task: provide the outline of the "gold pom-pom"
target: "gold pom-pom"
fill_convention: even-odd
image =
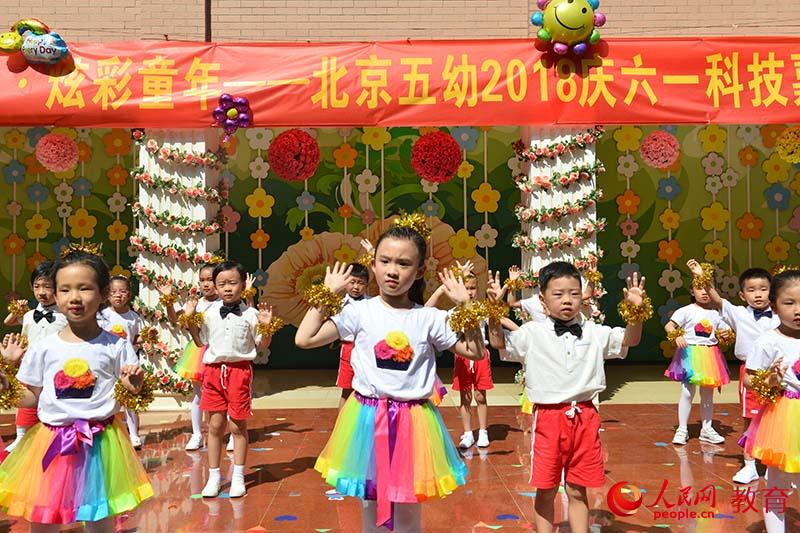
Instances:
[[[677,328],[669,332],[668,332],[666,336],[668,341],[674,346],[678,337],[684,336],[686,332],[683,328]]]
[[[29,305],[27,300],[12,300],[8,305],[8,312],[14,316],[18,318],[22,318],[25,313],[29,311]]]
[[[510,290],[515,291],[525,289],[526,285],[523,279],[519,278],[513,279],[505,279],[504,286]]]
[[[482,301],[485,316],[491,322],[498,322],[503,318],[508,317],[509,307],[505,302],[486,299]]]
[[[177,300],[177,295],[173,293],[168,294],[162,294],[159,299],[159,302],[162,306],[167,307],[174,304]]]
[[[451,329],[455,332],[462,333],[469,329],[475,329],[480,327],[481,320],[486,319],[486,311],[484,306],[479,302],[468,302],[470,303],[458,305],[452,312],[450,316],[449,322]]]
[[[715,331],[715,335],[718,341],[720,347],[723,351],[735,344],[736,338],[736,333],[732,329],[728,328],[723,328]]]
[[[254,298],[257,292],[257,289],[253,287],[252,287],[242,291],[241,298],[244,299],[249,299]]]
[[[788,270],[798,270],[798,267],[783,264],[779,264],[774,266],[771,270],[771,275],[776,276]]]
[[[324,308],[326,318],[341,312],[343,305],[343,297],[334,292],[323,283],[317,283],[311,285],[304,293],[304,299],[311,307]]]
[[[800,163],[800,127],[795,126],[786,129],[780,134],[776,142],[776,150],[781,158],[785,161],[793,164]]]
[[[0,369],[5,375],[8,382],[8,388],[0,394],[0,410],[16,409],[24,393],[24,387],[17,379],[15,375],[17,368],[0,357]]]
[[[157,390],[156,379],[152,374],[145,373],[141,388],[138,393],[134,393],[125,387],[120,379],[118,380],[114,389],[114,397],[119,404],[137,413],[145,411],[154,400],[155,391]]]
[[[208,259],[207,264],[212,265],[216,265],[221,263],[225,261],[225,258],[219,255],[213,255]]]
[[[641,323],[649,319],[653,316],[653,310],[652,303],[649,296],[645,295],[642,304],[636,306],[631,304],[624,300],[618,304],[618,311],[622,319],[629,325],[634,324]]]
[[[713,264],[709,263],[701,263],[700,266],[703,273],[700,275],[695,275],[692,282],[692,286],[695,288],[702,288],[711,286],[714,275],[715,268]]]
[[[422,213],[410,213],[402,212],[395,221],[394,224],[396,226],[409,228],[417,232],[427,241],[430,237],[431,231],[426,218]]]
[[[589,270],[583,273],[584,278],[586,279],[588,283],[596,284],[602,281],[603,277],[602,273],[596,270]]]
[[[63,259],[73,253],[84,253],[101,257],[103,257],[102,248],[102,244],[88,243],[71,243],[63,248],[59,256]]]
[[[277,317],[273,317],[269,324],[265,324],[259,323],[257,328],[258,333],[264,336],[274,336],[285,324],[282,318]]]
[[[374,261],[374,251],[372,252],[368,252],[364,254],[357,258],[356,262],[360,264],[365,267],[371,266]]]
[[[180,328],[187,329],[191,326],[199,327],[203,324],[204,318],[202,312],[196,312],[191,315],[187,315],[186,313],[181,314],[178,318],[178,324]]]
[[[140,339],[142,343],[149,343],[153,344],[157,343],[159,338],[157,329],[154,327],[144,327],[140,332]]]
[[[755,371],[755,374],[750,376],[750,388],[761,403],[768,404],[774,403],[783,391],[783,386],[771,386],[768,384],[771,371],[767,369]]]

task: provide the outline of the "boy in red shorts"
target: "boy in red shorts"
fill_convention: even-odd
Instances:
[[[244,481],[244,469],[247,453],[247,419],[252,416],[251,407],[251,394],[253,374],[252,363],[258,349],[263,350],[269,346],[272,337],[262,334],[272,321],[272,309],[265,303],[260,304],[258,310],[246,305],[241,298],[245,285],[246,273],[239,263],[227,261],[215,266],[212,276],[219,298],[202,315],[200,337],[207,346],[203,359],[205,366],[200,408],[209,413],[208,451],[209,477],[201,496],[212,498],[218,496],[220,489],[220,466],[223,440],[229,416],[234,444],[233,472],[229,492],[230,498],[243,497],[246,493]],[[195,296],[187,304],[184,310],[187,317],[194,314],[198,301]]]
[[[339,405],[340,410],[347,400],[353,391],[352,384],[354,373],[351,363],[351,355],[354,343],[350,342],[342,341],[341,346],[339,368],[337,378],[336,386],[342,389]],[[367,268],[359,263],[353,263],[347,266],[352,269],[346,290],[343,305],[365,300],[370,298],[366,295],[369,284],[369,272]]]
[[[506,348],[511,356],[524,360],[526,371],[526,396],[536,405],[533,414],[532,470],[530,483],[537,489],[535,508],[536,532],[545,533],[553,530],[554,503],[563,470],[568,501],[569,524],[572,531],[589,531],[587,487],[601,487],[605,484],[604,461],[599,434],[600,418],[591,399],[605,388],[604,359],[626,357],[628,347],[637,345],[641,339],[642,322],[630,323],[625,329],[603,326],[584,319],[580,314],[582,299],[581,274],[571,263],[553,262],[540,270],[541,301],[548,317],[546,322],[527,322],[517,330],[506,334],[504,339],[490,339],[501,348]],[[644,283],[635,273],[624,291],[626,305],[639,308],[645,302]]]

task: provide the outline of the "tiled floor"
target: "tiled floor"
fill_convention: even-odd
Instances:
[[[360,532],[360,508],[357,500],[332,495],[313,468],[315,459],[328,437],[335,420],[336,409],[318,409],[278,409],[258,410],[250,426],[250,452],[247,463],[248,496],[235,500],[223,497],[207,501],[199,497],[206,471],[206,451],[188,453],[182,450],[190,431],[182,413],[150,413],[145,421],[146,446],[141,453],[157,495],[121,521],[120,528],[125,531],[158,532],[255,531]],[[763,523],[760,511],[737,512],[732,503],[733,487],[730,477],[739,467],[739,450],[735,442],[742,427],[734,403],[715,406],[718,430],[727,437],[724,446],[701,445],[697,440],[698,423],[689,427],[693,438],[685,448],[675,448],[669,443],[676,411],[673,404],[610,404],[601,406],[603,429],[602,438],[607,456],[607,487],[590,492],[593,531],[627,532],[656,531],[762,531]],[[470,470],[468,483],[449,498],[424,504],[425,532],[532,531],[534,491],[527,483],[529,474],[530,418],[522,416],[514,406],[492,407],[490,433],[493,442],[487,451],[471,450],[464,455]],[[657,519],[653,513],[665,509],[665,503],[650,509],[666,479],[666,502],[676,505],[681,487],[693,487],[696,492],[711,484],[716,492],[715,518],[693,520]],[[623,480],[644,488],[644,506],[629,518],[616,518],[608,509],[606,495],[608,487]],[[445,406],[441,411],[454,439],[460,434],[460,422],[456,409]],[[1,518],[0,531],[27,531],[26,523]],[[790,531],[800,531],[796,499],[790,502]],[[11,417],[3,415],[0,433],[6,438],[11,432]],[[699,511],[710,509],[708,503],[672,508]],[[563,520],[564,494],[558,494],[557,508]],[[229,476],[230,463],[223,464],[223,474]]]

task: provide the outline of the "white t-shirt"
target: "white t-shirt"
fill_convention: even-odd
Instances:
[[[344,306],[350,303],[353,303],[370,299],[370,296],[366,295],[362,295],[362,297],[358,299],[351,297],[347,292],[344,296],[343,301],[343,306]]]
[[[800,393],[800,340],[783,335],[776,328],[761,335],[755,343],[753,351],[748,356],[745,367],[749,370],[759,370],[768,369],[778,357],[782,357],[782,365],[787,367],[784,375],[783,384],[786,390],[796,393]]]
[[[66,317],[58,309],[55,304],[45,307],[40,304],[33,310],[30,310],[25,313],[22,319],[22,328],[21,333],[27,337],[29,346],[33,345],[42,339],[52,334],[61,331],[67,324]],[[34,319],[35,310],[46,313],[53,312],[54,321],[51,323],[45,318],[41,318],[38,323]]]
[[[771,317],[762,316],[756,321],[753,308],[749,306],[737,306],[730,303],[726,298],[722,300],[722,319],[736,332],[735,355],[740,360],[744,362],[755,347],[755,341],[763,334],[779,326],[780,320],[775,312]]]
[[[675,310],[670,319],[673,322],[686,331],[684,337],[689,345],[710,346],[717,345],[718,343],[715,332],[722,324],[722,318],[719,312],[713,309],[705,309],[693,303]]]
[[[118,412],[120,408],[114,397],[114,388],[122,367],[139,363],[130,343],[104,330],[100,335],[91,341],[72,343],[62,340],[57,333],[51,335],[28,350],[17,374],[19,381],[30,386],[42,388],[38,405],[38,416],[43,423],[56,426],[67,425],[79,419],[100,421],[108,418]]]
[[[555,404],[576,401],[592,401],[594,396],[606,388],[604,368],[604,359],[625,358],[628,350],[623,344],[625,329],[605,326],[581,319],[574,320],[583,327],[580,339],[567,332],[558,337],[554,330],[554,321],[549,318],[546,322],[526,322],[517,331],[505,332],[507,359],[523,362],[526,373],[526,395],[531,402],[538,404]]]
[[[243,301],[239,303],[241,317],[231,313],[222,319],[220,313],[223,303],[219,300],[212,303],[203,313],[203,323],[200,329],[200,336],[208,346],[204,354],[203,363],[208,364],[224,363],[254,360],[257,356],[256,347],[261,341],[262,335],[257,332],[258,320],[258,311],[246,305]]]
[[[520,300],[520,305],[523,311],[529,315],[530,319],[535,322],[546,322],[548,318],[540,298],[539,294],[535,294],[532,297]]]
[[[98,323],[101,328],[129,341],[133,343],[141,330],[143,326],[143,321],[137,313],[130,309],[126,312],[121,314],[116,312],[112,307],[108,306],[98,313]]]
[[[331,318],[337,327],[341,340],[354,343],[351,361],[354,371],[353,388],[364,396],[402,400],[415,400],[428,398],[432,395],[436,374],[436,353],[453,348],[459,337],[447,324],[447,312],[431,307],[416,306],[411,309],[394,309],[385,304],[379,296],[365,301],[359,301],[345,306],[340,314]]]

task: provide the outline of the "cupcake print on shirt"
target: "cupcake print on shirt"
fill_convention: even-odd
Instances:
[[[110,328],[110,332],[115,335],[123,339],[127,339],[127,333],[123,325],[119,324],[115,324]]]
[[[55,392],[58,399],[86,399],[91,398],[96,380],[96,376],[92,373],[86,360],[79,358],[73,358],[65,361],[63,370],[58,371],[54,378]]]
[[[699,337],[706,337],[706,338],[710,337],[713,331],[713,327],[709,321],[704,319],[695,325],[695,334]]]
[[[386,337],[375,345],[374,350],[377,367],[384,369],[406,371],[409,367],[410,363],[414,356],[414,352],[410,345],[409,339],[403,332],[397,331],[391,331],[387,333]]]

